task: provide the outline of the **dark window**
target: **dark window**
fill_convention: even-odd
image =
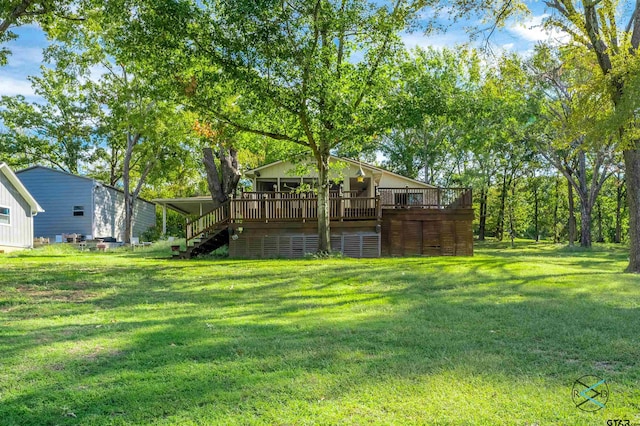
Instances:
[[[394,196],[395,200],[395,205],[407,206],[408,205],[423,205],[423,193],[409,193],[403,192],[401,193],[395,193]]]
[[[73,206],[73,216],[84,216],[84,206]]]
[[[6,207],[0,207],[0,224],[10,225],[10,208]]]
[[[423,194],[421,193],[409,193],[408,196],[408,204],[411,205],[422,205],[423,203]]]

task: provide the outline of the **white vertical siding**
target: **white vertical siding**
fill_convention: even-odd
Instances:
[[[10,225],[0,224],[0,246],[16,247],[27,248],[32,246],[33,236],[31,208],[27,202],[3,173],[0,173],[0,207],[6,207],[10,209]]]
[[[124,240],[124,222],[125,218],[124,207],[124,193],[107,186],[98,185],[95,189],[94,196],[95,213],[94,222],[94,236],[99,237],[106,237],[110,236],[114,237],[119,241]],[[138,237],[150,227],[155,225],[156,220],[155,211],[155,205],[143,200],[137,200],[134,206],[134,211],[133,236]]]
[[[133,235],[137,237],[150,228],[156,226],[156,211],[155,204],[142,200],[137,200],[134,206],[134,218]]]
[[[94,222],[93,237],[113,237],[120,241],[122,241],[124,224],[124,197],[122,193],[102,185],[97,185],[94,189],[94,195],[93,199],[94,209]]]

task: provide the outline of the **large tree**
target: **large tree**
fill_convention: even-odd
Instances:
[[[98,112],[87,99],[86,92],[88,86],[74,76],[59,70],[42,67],[42,75],[29,78],[35,91],[42,99],[38,102],[27,102],[23,96],[9,97],[5,96],[0,99],[0,115],[6,131],[0,134],[0,160],[13,162],[17,167],[41,163],[75,174],[81,165],[91,159],[95,144],[91,137],[92,120]]]
[[[137,10],[140,22],[127,32],[128,37],[145,40],[147,48],[132,53],[145,56],[160,49],[167,53],[161,70],[183,84],[193,105],[198,105],[201,114],[241,130],[306,147],[314,158],[318,171],[318,215],[319,251],[330,252],[329,189],[329,158],[332,151],[345,145],[360,143],[381,130],[382,121],[374,118],[384,106],[384,96],[389,80],[388,70],[400,46],[399,34],[415,16],[423,1],[400,0],[384,3],[362,0],[237,1],[233,2],[183,0],[155,2]]]
[[[588,132],[589,123],[611,110],[610,102],[602,97],[598,90],[593,90],[592,63],[578,50],[572,48],[569,55],[555,54],[549,47],[539,46],[535,55],[530,62],[535,84],[543,95],[540,114],[543,129],[537,147],[542,155],[567,179],[571,198],[574,190],[580,202],[581,226],[580,241],[582,247],[591,247],[591,222],[593,209],[601,189],[607,178],[611,176],[617,137],[604,136],[604,140],[593,140],[601,132]],[[570,244],[572,239],[573,224],[570,222]]]
[[[93,3],[87,0],[82,11],[88,18],[80,23],[62,20],[50,26],[50,32],[56,35],[58,42],[46,49],[45,55],[54,65],[56,73],[67,76],[67,86],[79,85],[79,98],[91,107],[91,132],[87,139],[97,143],[92,164],[107,160],[109,172],[109,182],[122,188],[124,193],[124,241],[129,243],[133,235],[134,206],[147,180],[167,167],[171,167],[179,162],[180,152],[187,148],[188,134],[193,132],[184,110],[165,96],[152,83],[153,68],[123,53],[117,35],[123,22],[103,12],[103,2]],[[50,108],[57,109],[64,105],[65,97],[49,100]],[[128,10],[130,20],[136,19]],[[104,167],[90,167],[99,171]]]
[[[609,97],[614,106],[615,119],[608,129],[614,136],[622,136],[629,211],[630,250],[628,272],[640,272],[640,136],[636,117],[637,91],[638,49],[640,45],[640,1],[637,1],[623,23],[618,21],[621,14],[616,0],[590,1],[554,0],[546,4],[557,12],[547,23],[561,28],[571,34],[574,42],[581,45],[594,55],[602,76],[603,90],[602,94]]]
[[[382,138],[382,142],[378,148],[386,156],[385,167],[409,177],[417,178],[421,172],[425,182],[448,186],[455,173],[454,169],[462,151],[461,146],[456,146],[455,141],[464,135],[463,125],[470,102],[470,97],[478,76],[475,71],[479,64],[476,52],[463,49],[456,51],[445,49],[440,51],[432,49],[426,50],[418,48],[408,53],[399,64],[399,78],[393,91],[388,111],[392,130]]]

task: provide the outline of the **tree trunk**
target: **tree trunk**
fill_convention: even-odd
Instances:
[[[534,222],[535,242],[539,242],[540,237],[539,228],[539,205],[538,188],[535,181],[534,182],[533,194],[534,196]]]
[[[123,162],[123,175],[122,177],[123,181],[125,218],[124,225],[124,244],[130,244],[133,233],[133,202],[130,189],[130,174],[131,160],[133,152],[133,148],[137,142],[137,138],[127,134],[127,146]]]
[[[125,173],[123,177],[123,184],[125,192],[124,195],[125,203],[124,207],[125,211],[124,244],[130,244],[133,236],[133,201],[131,195],[129,191],[129,184],[130,182],[128,173]]]
[[[214,204],[214,207],[227,201],[228,197],[223,188],[214,158],[213,152],[211,148],[208,147],[203,149],[203,163],[205,167],[207,182]]]
[[[330,231],[330,197],[329,192],[330,188],[329,181],[329,154],[322,153],[317,155],[318,176],[319,182],[317,202],[318,202],[318,253],[323,254],[331,254]]]
[[[560,196],[559,191],[559,180],[557,175],[555,181],[555,199],[553,215],[553,223],[554,239],[554,243],[559,243],[558,222],[558,216],[559,200]]]
[[[625,166],[625,171],[627,194],[627,200],[629,211],[629,235],[630,239],[629,256],[629,263],[625,272],[640,273],[640,146],[635,149],[623,151]]]
[[[111,186],[115,186],[120,178],[121,176],[121,171],[119,168],[118,159],[119,153],[116,147],[111,147],[111,155],[109,161],[109,171],[110,175],[109,180]]]
[[[581,218],[581,234],[580,239],[581,243],[581,247],[589,248],[592,244],[591,239],[591,214],[593,205],[588,201],[582,199],[580,204]]]
[[[516,234],[515,225],[515,212],[514,206],[516,195],[516,181],[512,183],[511,191],[511,195],[509,203],[509,232],[511,244],[511,248],[515,248],[515,242],[514,242]]]
[[[488,188],[483,185],[480,194],[480,206],[478,236],[478,241],[485,241],[486,229],[487,205]]]
[[[573,189],[571,182],[568,182],[568,212],[569,216],[568,223],[568,230],[569,246],[573,246],[576,239],[576,224],[575,209]]]
[[[616,208],[615,231],[614,242],[619,244],[622,240],[622,210],[623,206],[622,202],[623,196],[623,189],[624,181],[621,182],[618,178],[616,185]]]
[[[218,170],[212,149],[207,147],[203,149],[203,163],[205,167],[208,185],[214,204],[221,204],[228,200],[230,194],[234,193],[237,187],[240,178],[240,174],[238,164],[238,152],[233,148],[228,148],[220,147],[216,153],[216,155],[220,162],[220,173]]]
[[[507,181],[506,168],[503,175],[503,180],[502,185],[500,203],[500,208],[498,216],[498,222],[496,228],[496,237],[498,241],[502,241],[503,237],[504,225],[504,217],[506,200],[507,190]]]
[[[127,138],[127,146],[123,161],[123,185],[125,205],[124,241],[123,243],[130,244],[133,236],[133,220],[135,203],[147,177],[157,160],[157,156],[152,156],[151,160],[147,162],[138,179],[135,189],[131,192],[131,165],[133,154],[133,150],[140,140],[141,134],[132,135],[128,133]]]
[[[602,221],[602,212],[601,203],[599,202],[598,201],[596,205],[597,209],[598,231],[598,235],[595,242],[602,243],[604,242],[603,228]]]
[[[238,152],[233,148],[229,148],[227,149],[221,148],[218,153],[218,157],[220,161],[223,180],[222,184],[227,197],[235,192],[241,176],[239,169],[238,156]]]

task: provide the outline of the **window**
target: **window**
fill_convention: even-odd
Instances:
[[[10,225],[10,208],[4,207],[0,207],[0,224]]]
[[[408,204],[411,205],[422,205],[423,203],[423,194],[421,193],[409,193],[408,196]]]
[[[412,193],[402,192],[400,193],[394,193],[394,200],[396,205],[404,206],[419,205],[423,204],[423,193]]]
[[[73,206],[73,216],[84,216],[84,206]]]

